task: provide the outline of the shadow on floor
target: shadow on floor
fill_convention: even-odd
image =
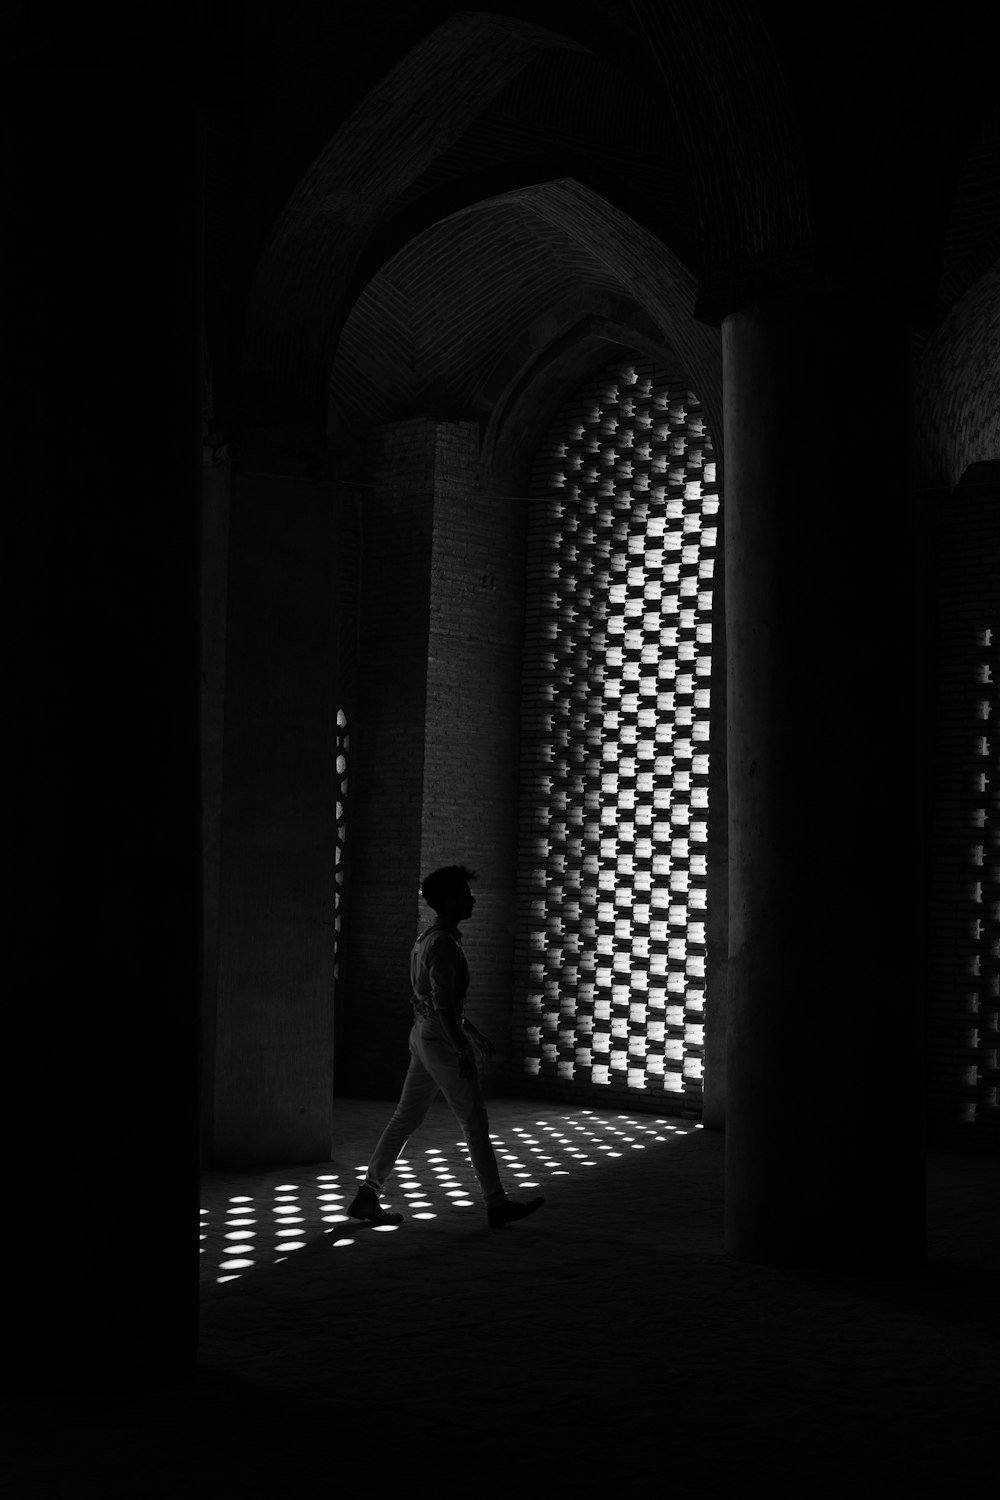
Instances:
[[[194,1379],[164,1391],[13,1405],[19,1428],[10,1496],[197,1497],[331,1496],[356,1487],[378,1495],[420,1482],[439,1495],[500,1492],[644,1495],[683,1486],[704,1497],[753,1482],[780,1496],[901,1493],[948,1496],[979,1488],[993,1470],[998,1389],[996,1275],[1000,1265],[1000,1200],[997,1161],[938,1153],[928,1160],[928,1270],[900,1282],[743,1265],[726,1256],[722,1241],[723,1139],[682,1121],[512,1102],[492,1103],[491,1121],[510,1192],[546,1195],[543,1212],[502,1232],[487,1230],[464,1148],[448,1111],[437,1108],[411,1144],[385,1199],[408,1214],[399,1230],[372,1230],[348,1221],[343,1210],[386,1113],[385,1104],[339,1104],[337,1154],[331,1162],[274,1171],[207,1174],[203,1194],[203,1300],[200,1363]]]

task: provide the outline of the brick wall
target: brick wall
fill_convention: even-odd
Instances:
[[[1000,453],[1000,263],[973,285],[926,339],[915,370],[916,450],[918,472],[925,483],[957,484],[969,465],[995,459]]]
[[[206,1154],[214,1165],[320,1159],[330,1151],[334,1022],[337,707],[341,689],[338,617],[350,604],[354,564],[343,516],[345,497],[337,486],[284,476],[239,471],[233,476],[228,559],[228,619],[225,644],[225,724],[219,832],[218,993],[207,992],[203,1059],[212,1076],[204,1093]]]
[[[417,894],[420,877],[437,864],[462,861],[479,870],[477,914],[465,929],[473,982],[469,1011],[501,1049],[486,1083],[495,1092],[520,1092],[524,1081],[510,1072],[516,860],[518,725],[525,576],[526,502],[494,483],[480,484],[478,426],[418,419],[372,430],[364,502],[360,684],[352,716],[351,787],[348,803],[348,868],[339,1091],[394,1098],[406,1064],[407,956],[425,909]],[[928,1088],[931,1133],[984,1138],[996,1113],[996,869],[989,866],[990,812],[981,715],[995,692],[997,542],[995,493],[981,483],[957,488],[944,515],[938,557],[932,827],[928,889]],[[712,854],[722,888],[725,873],[725,845]],[[725,1083],[719,1079],[717,1105],[721,1118]]]
[[[464,932],[473,981],[469,1013],[498,1046],[499,1056],[486,1077],[487,1086],[506,1080],[513,934],[517,743],[523,572],[521,503],[479,488],[479,425],[418,418],[371,430],[363,503],[360,679],[352,740],[347,835],[349,878],[345,898],[341,1061],[337,1073],[338,1092],[390,1098],[397,1093],[407,1062],[409,952],[420,924],[430,912],[417,893],[422,876],[443,863],[465,863],[477,870],[477,911]]]
[[[406,1068],[407,961],[414,934],[419,900],[429,608],[429,584],[435,465],[433,434],[424,422],[414,421],[370,430],[361,504],[361,544],[358,675],[352,725],[346,835],[348,870],[340,960],[335,1086],[338,1093],[393,1098]]]
[[[430,631],[428,653],[422,864],[425,871],[443,863],[466,862],[478,871],[476,913],[463,932],[472,976],[469,1015],[496,1043],[499,1055],[483,1075],[486,1087],[506,1092],[509,1061],[514,942],[518,748],[524,577],[524,500],[478,486],[479,426],[468,423],[436,424],[437,475],[432,551]]]

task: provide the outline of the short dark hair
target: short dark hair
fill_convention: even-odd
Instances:
[[[434,911],[440,913],[441,909],[453,895],[457,894],[461,887],[476,878],[476,872],[462,865],[449,865],[435,870],[426,876],[421,886],[421,894]]]

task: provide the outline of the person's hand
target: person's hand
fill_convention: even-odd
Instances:
[[[474,1075],[476,1070],[475,1059],[471,1048],[465,1048],[458,1053],[458,1070],[460,1078],[468,1078]]]
[[[496,1050],[495,1046],[492,1041],[481,1033],[477,1031],[472,1034],[473,1044],[482,1058],[488,1059],[495,1056]]]

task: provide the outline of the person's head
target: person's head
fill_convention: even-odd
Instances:
[[[475,872],[462,865],[452,865],[439,868],[428,875],[422,883],[421,893],[428,904],[439,916],[456,923],[471,916],[475,901],[470,889],[470,882],[476,878]]]

